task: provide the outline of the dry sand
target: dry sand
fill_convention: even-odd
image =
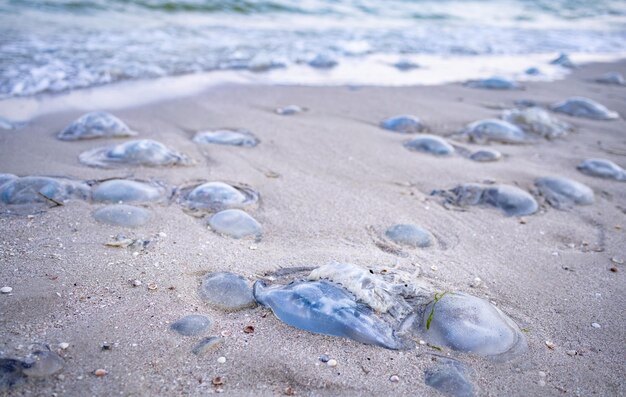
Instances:
[[[62,142],[54,134],[83,113],[74,110],[42,116],[18,131],[0,131],[0,172],[22,175],[61,175],[90,180],[120,176],[159,180],[177,186],[199,179],[246,183],[261,192],[261,206],[251,213],[264,225],[263,241],[234,240],[213,234],[201,221],[184,213],[177,204],[155,204],[151,222],[129,233],[140,237],[166,233],[150,249],[135,256],[131,250],[103,246],[111,236],[127,230],[97,223],[91,215],[98,205],[77,200],[32,217],[3,215],[0,219],[0,284],[13,287],[12,295],[0,295],[0,356],[23,358],[32,342],[48,343],[55,351],[60,342],[68,342],[62,376],[33,381],[13,390],[10,395],[202,395],[220,390],[229,395],[276,395],[291,387],[299,395],[440,395],[424,383],[424,371],[435,354],[452,355],[471,367],[479,396],[588,395],[616,396],[626,394],[625,266],[611,262],[611,258],[626,259],[626,183],[583,176],[575,167],[582,159],[602,156],[626,167],[626,88],[595,84],[591,79],[609,70],[626,74],[626,63],[586,65],[561,82],[528,84],[525,91],[494,91],[465,88],[461,85],[395,88],[343,87],[218,86],[196,96],[113,112],[144,137],[154,138],[196,159],[190,167],[101,170],[82,166],[76,158],[82,151],[109,143],[105,140]],[[425,346],[401,353],[344,339],[317,335],[286,326],[263,307],[228,314],[211,308],[200,299],[197,290],[203,273],[230,270],[253,280],[281,267],[318,266],[333,261],[421,270],[422,276],[448,291],[462,291],[491,300],[527,331],[528,353],[505,364],[444,350],[443,354]],[[562,117],[578,129],[565,139],[524,146],[490,145],[507,155],[501,162],[477,163],[460,156],[441,158],[408,151],[401,144],[408,138],[378,128],[380,119],[403,113],[419,115],[437,135],[448,136],[469,122],[499,115],[498,106],[511,107],[515,99],[531,99],[547,104],[577,95],[590,97],[621,113],[621,120],[611,122]],[[585,183],[595,191],[596,203],[563,212],[544,205],[537,214],[523,218],[505,217],[496,210],[474,207],[464,212],[447,209],[429,192],[465,182],[498,181],[530,190],[536,176],[561,175]],[[384,252],[375,245],[371,233],[403,221],[419,224],[437,236],[432,248],[407,250],[407,258]],[[199,358],[190,351],[200,337],[184,337],[169,330],[170,323],[191,312],[205,314],[214,321],[208,335],[228,334],[222,347]],[[196,145],[190,140],[193,130],[237,126],[253,131],[263,142],[256,148]],[[307,107],[309,111],[293,116],[277,116],[272,109],[291,104]],[[339,363],[333,369],[317,359],[325,352]],[[469,287],[475,276],[484,280],[482,288]],[[109,373],[100,379],[91,373],[100,367]],[[217,389],[210,381],[219,375],[225,383]],[[253,335],[242,332],[245,325],[255,326]],[[110,352],[100,349],[104,341],[114,345]],[[144,285],[132,288],[129,280],[140,279]],[[147,283],[157,283],[157,291],[147,290]],[[390,375],[399,375],[399,383],[390,382]],[[547,349],[545,341],[553,341],[555,350]]]

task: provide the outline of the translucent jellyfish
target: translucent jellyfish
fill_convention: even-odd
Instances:
[[[9,181],[14,180],[18,178],[16,175],[10,174],[6,174],[0,173],[0,186]]]
[[[416,63],[409,60],[399,60],[399,61],[393,64],[393,66],[397,69],[401,71],[408,71],[420,68],[420,65]]]
[[[589,187],[579,182],[563,177],[543,177],[535,179],[535,185],[541,194],[549,204],[556,208],[562,209],[571,207],[574,205],[588,205],[593,203],[594,199],[594,193]]]
[[[459,351],[472,353],[495,358],[505,358],[521,352],[526,346],[524,337],[516,324],[505,314],[499,309],[487,301],[464,293],[446,293],[444,295],[438,294],[439,300],[435,299],[428,304],[416,325],[420,336],[433,345],[444,346]]]
[[[293,105],[287,105],[289,106],[281,107],[275,109],[275,113],[281,115],[294,115],[302,112],[306,110],[305,109],[300,107],[301,106]]]
[[[63,203],[71,199],[76,199],[85,200],[90,197],[91,189],[86,183],[63,178],[41,177],[37,176],[17,177],[6,176],[3,183],[0,186],[0,202],[7,204]]]
[[[126,124],[116,117],[109,113],[97,111],[85,114],[70,124],[57,135],[60,140],[71,141],[98,138],[105,138],[122,137],[137,136],[136,132],[131,130]]]
[[[397,224],[392,226],[385,231],[385,236],[395,243],[416,248],[424,248],[431,245],[431,236],[428,231],[414,224]]]
[[[26,360],[25,359],[23,373],[30,377],[46,377],[54,374],[62,370],[65,363],[62,357],[61,357],[56,353],[49,350],[42,350],[33,352]]]
[[[551,61],[550,60],[550,64],[557,65],[567,68],[571,69],[575,69],[577,67],[576,66],[566,53],[561,53],[557,58]]]
[[[259,194],[253,190],[244,186],[234,186],[221,182],[208,182],[189,188],[182,189],[179,201],[186,209],[193,211],[198,211],[215,212],[227,209],[239,208],[243,208],[257,203],[259,198]]]
[[[474,161],[481,162],[491,162],[500,160],[502,158],[502,154],[499,151],[491,149],[482,149],[474,152],[470,155],[470,159]]]
[[[435,195],[441,195],[445,197],[448,202],[461,207],[477,205],[486,205],[495,207],[501,210],[506,216],[516,216],[529,215],[534,213],[538,210],[538,205],[534,198],[527,192],[514,186],[506,185],[483,185],[470,183],[459,185],[448,191],[436,191],[432,193]]]
[[[387,130],[405,134],[422,132],[422,131],[426,130],[426,126],[423,123],[418,117],[410,115],[400,115],[383,120],[380,124],[380,127]]]
[[[514,109],[505,111],[502,115],[502,119],[518,126],[527,132],[536,134],[547,139],[552,139],[562,137],[568,134],[572,127],[568,124],[558,119],[540,107],[532,107],[524,109]]]
[[[428,153],[439,156],[449,155],[454,153],[454,148],[444,139],[438,136],[424,134],[416,137],[404,143],[405,147],[410,150]]]
[[[379,313],[388,313],[397,320],[401,320],[414,310],[414,306],[406,300],[421,297],[428,298],[432,295],[425,284],[419,281],[416,275],[398,271],[383,273],[352,264],[344,263],[332,263],[313,270],[308,276],[308,280],[328,280],[340,285],[355,296],[360,302],[364,303]]]
[[[259,222],[242,210],[236,209],[228,209],[218,212],[209,218],[208,224],[215,232],[232,237],[237,239],[249,236],[260,238],[262,232],[262,228]]]
[[[200,144],[217,144],[246,147],[254,147],[259,143],[259,139],[249,131],[243,130],[232,130],[222,129],[224,130],[209,131],[197,132],[193,138],[193,142]]]
[[[185,155],[172,150],[161,143],[153,140],[145,139],[143,140],[134,140],[111,146],[97,148],[82,153],[79,157],[80,162],[86,165],[95,167],[108,168],[131,166],[148,166],[152,167],[161,166],[186,165],[192,161]]]
[[[527,69],[526,69],[524,73],[528,75],[535,76],[539,75],[541,74],[541,70],[539,68],[535,67],[531,67]]]
[[[626,181],[626,170],[609,160],[603,159],[588,159],[580,163],[577,167],[578,170],[584,174],[591,176],[610,179],[614,179],[620,181]]]
[[[165,188],[161,186],[137,181],[121,179],[115,179],[102,182],[93,189],[92,198],[95,202],[114,203],[127,203],[150,202],[158,201],[164,198],[165,192]]]
[[[622,74],[615,72],[610,72],[603,75],[596,79],[598,83],[614,85],[626,85],[626,80]]]
[[[255,306],[256,302],[253,296],[252,290],[247,281],[241,276],[233,273],[223,272],[217,272],[206,275],[202,281],[199,291],[201,299],[207,302],[212,306],[227,311],[235,311]]]
[[[22,122],[17,122],[13,121],[0,117],[0,130],[13,130],[18,129],[23,127],[28,123]]]
[[[468,124],[460,133],[471,142],[481,143],[494,142],[517,144],[528,143],[528,139],[524,131],[517,126],[506,121],[495,119],[485,119]]]
[[[115,204],[98,209],[94,213],[94,217],[97,221],[108,224],[117,226],[132,227],[130,228],[141,226],[148,222],[151,216],[150,211],[144,208],[121,204]]]
[[[178,320],[169,327],[174,331],[184,336],[193,336],[198,335],[204,332],[212,324],[208,317],[201,315],[188,315]]]
[[[562,102],[556,103],[551,106],[551,109],[556,112],[564,113],[572,116],[600,120],[609,120],[618,119],[619,117],[617,112],[607,109],[605,106],[590,99],[582,97],[572,97]]]
[[[26,378],[25,374],[23,373],[24,363],[20,360],[5,358],[0,358],[0,392],[6,391],[24,382]]]
[[[425,370],[425,384],[434,388],[443,394],[453,397],[471,397],[475,395],[473,386],[469,380],[469,371],[461,361],[443,357],[437,356],[433,358],[434,364]]]
[[[320,69],[329,69],[334,67],[338,65],[338,61],[330,56],[326,54],[318,54],[312,59],[307,63],[312,67]]]
[[[219,347],[224,344],[224,338],[216,336],[210,336],[212,337],[207,337],[203,339],[199,342],[193,347],[192,352],[197,355],[202,355],[207,353]]]
[[[489,78],[473,81],[468,82],[465,84],[467,87],[476,88],[493,89],[504,90],[521,89],[522,87],[520,84],[511,79],[506,78],[502,77],[495,76]]]
[[[259,303],[270,308],[277,318],[291,326],[314,333],[348,338],[359,342],[383,347],[389,349],[402,349],[402,344],[396,337],[392,328],[382,320],[375,316],[371,309],[366,305],[356,302],[353,296],[346,290],[336,285],[326,281],[308,281],[294,282],[284,286],[267,286],[261,280],[254,283],[254,296]]]

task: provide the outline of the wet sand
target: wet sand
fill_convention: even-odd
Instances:
[[[564,80],[551,83],[527,83],[524,91],[473,90],[459,84],[431,87],[382,88],[368,87],[218,86],[196,96],[112,111],[143,138],[155,139],[193,158],[195,165],[169,168],[92,169],[77,162],[80,152],[122,140],[58,141],[54,135],[84,112],[71,110],[42,116],[21,129],[0,132],[0,173],[64,176],[87,180],[123,177],[160,181],[175,187],[201,180],[248,184],[262,195],[259,207],[249,212],[264,226],[262,241],[228,239],[207,230],[203,221],[184,213],[178,204],[151,204],[152,219],[133,231],[96,222],[91,213],[102,205],[77,200],[30,217],[4,214],[0,217],[0,284],[14,288],[11,294],[0,294],[0,357],[23,357],[32,343],[47,343],[55,352],[62,341],[70,346],[60,352],[66,363],[61,375],[27,383],[11,391],[10,395],[200,395],[220,391],[230,395],[281,395],[289,387],[299,395],[440,395],[424,383],[424,372],[436,354],[456,357],[473,370],[472,381],[480,395],[599,395],[614,396],[626,394],[625,265],[617,263],[626,259],[626,183],[582,175],[575,166],[585,158],[605,158],[626,167],[626,87],[601,85],[592,80],[606,71],[626,72],[626,62],[586,65]],[[208,272],[231,271],[245,276],[251,282],[278,268],[323,265],[333,261],[412,270],[446,291],[461,291],[490,300],[525,330],[529,348],[525,354],[505,363],[420,345],[415,350],[393,351],[340,338],[316,335],[284,325],[262,306],[228,314],[210,307],[197,294],[201,279]],[[530,145],[488,144],[504,154],[502,161],[479,164],[461,156],[439,157],[409,151],[401,144],[410,138],[378,128],[381,119],[400,114],[418,115],[435,135],[450,136],[472,121],[497,116],[517,99],[530,99],[545,105],[574,96],[589,97],[620,113],[619,121],[597,121],[558,115],[577,129],[564,138]],[[464,212],[444,207],[431,190],[452,188],[459,183],[492,181],[514,185],[532,192],[535,177],[561,175],[589,185],[595,193],[595,204],[561,211],[542,203],[538,214],[507,218],[495,209],[471,207]],[[436,241],[430,248],[403,249],[404,256],[382,251],[372,237],[395,223],[415,223],[431,231]],[[169,330],[170,324],[187,314],[205,314],[214,321],[206,335],[225,335],[224,345],[200,357],[190,351],[202,337],[185,337]],[[195,131],[226,127],[250,129],[262,142],[254,148],[194,144],[191,139]],[[142,237],[161,236],[144,252],[104,246],[118,233]],[[309,109],[294,116],[278,116],[273,109],[292,104]],[[331,368],[317,358],[327,354],[339,364]],[[94,369],[106,369],[107,376],[95,377]],[[454,143],[470,150],[482,145]],[[214,377],[222,377],[223,385],[212,385]],[[253,334],[242,332],[246,325],[254,326]],[[479,276],[483,286],[469,286]],[[112,344],[111,350],[102,350],[103,341]],[[133,288],[131,280],[140,280],[143,284]]]

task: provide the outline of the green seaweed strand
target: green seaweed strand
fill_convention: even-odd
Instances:
[[[439,300],[440,300],[447,294],[447,290],[442,293],[435,293],[434,299],[429,316],[428,316],[426,324],[426,329],[429,330],[431,322],[432,322],[434,316],[435,310],[435,306]]]

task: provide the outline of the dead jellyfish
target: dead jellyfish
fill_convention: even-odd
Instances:
[[[326,281],[309,281],[293,282],[284,286],[266,286],[261,280],[254,283],[254,296],[259,303],[270,308],[277,318],[291,326],[314,333],[348,338],[366,344],[379,346],[389,349],[402,349],[402,344],[396,337],[392,328],[385,322],[376,316],[368,306],[356,302],[353,296],[347,291],[339,286]]]
[[[487,301],[464,293],[443,293],[437,295],[426,307],[418,325],[419,333],[429,343],[440,346],[444,346],[457,351],[466,352],[496,358],[503,358],[515,355],[523,350],[526,346],[524,337],[516,324],[505,314],[499,309]]]
[[[395,243],[416,248],[424,248],[431,245],[431,236],[429,232],[419,226],[412,224],[397,224],[392,226],[385,231],[385,236]]]
[[[618,119],[619,117],[617,112],[609,110],[605,106],[590,99],[582,97],[572,97],[562,102],[556,103],[551,106],[551,109],[556,112],[564,113],[572,116],[592,119],[601,120],[609,120]]]
[[[109,113],[97,111],[85,114],[70,124],[57,135],[60,140],[72,141],[77,140],[99,138],[127,137],[137,135],[137,133],[131,130],[126,124],[116,117]]]
[[[495,119],[487,119],[483,120],[477,121],[466,126],[460,133],[471,142],[482,143],[495,142],[515,144],[527,143],[528,139],[524,131],[517,126],[506,121]]]
[[[259,222],[242,210],[236,209],[229,209],[218,212],[209,218],[208,225],[216,232],[237,239],[252,236],[260,239],[262,232],[262,228]]]
[[[0,358],[0,392],[8,390],[24,382],[26,377],[23,371],[25,363],[19,360],[15,359],[4,358]]]
[[[433,356],[433,364],[424,371],[426,385],[434,388],[443,394],[453,397],[471,397],[475,395],[473,386],[469,380],[469,371],[464,364],[457,360],[439,356]]]
[[[572,207],[574,205],[588,205],[593,203],[594,199],[594,193],[588,186],[570,179],[562,177],[543,177],[535,179],[535,185],[541,194],[549,204],[556,208],[561,209]]]
[[[86,183],[63,178],[59,178],[32,176],[20,177],[22,178],[6,176],[4,182],[0,186],[0,202],[7,204],[21,204],[50,203],[61,204],[71,199],[78,199],[85,200],[90,197],[90,188]]]
[[[405,134],[422,132],[427,128],[423,123],[418,117],[410,115],[400,115],[383,120],[380,124],[380,127],[387,130]]]
[[[320,69],[330,69],[338,65],[338,61],[329,55],[325,54],[318,54],[312,59],[307,63],[312,67]]]
[[[536,76],[541,74],[541,70],[539,68],[535,67],[531,67],[527,69],[526,69],[524,73],[531,76]]]
[[[10,174],[4,174],[0,173],[0,186],[9,181],[14,180],[18,178],[16,175]]]
[[[115,203],[150,202],[161,200],[164,197],[166,189],[160,186],[137,181],[121,179],[112,179],[101,183],[93,189],[92,198],[95,202]]]
[[[227,311],[235,311],[255,306],[256,302],[253,296],[252,290],[245,279],[241,276],[233,273],[225,272],[209,273],[202,281],[199,291],[201,299],[207,302],[212,306]]]
[[[202,333],[210,326],[211,322],[208,317],[201,315],[188,315],[178,320],[169,327],[174,331],[184,336],[193,336],[198,335]]]
[[[603,159],[588,159],[580,163],[577,167],[578,170],[584,174],[591,176],[610,179],[621,181],[626,181],[626,172],[623,168],[609,160]]]
[[[626,81],[622,74],[615,72],[610,72],[603,75],[596,79],[596,82],[604,84],[617,85],[626,85]]]
[[[501,160],[502,156],[501,152],[491,149],[481,149],[472,153],[469,158],[474,161],[481,162],[491,162]]]
[[[62,370],[65,363],[62,357],[61,357],[56,353],[49,350],[40,350],[34,352],[25,360],[24,365],[23,373],[29,377],[46,377],[54,374]]]
[[[420,68],[420,65],[412,61],[408,60],[404,59],[406,60],[400,60],[392,65],[397,69],[401,71],[408,71]]]
[[[431,295],[429,287],[419,280],[416,274],[411,274],[397,270],[392,272],[365,268],[357,265],[346,263],[332,263],[315,269],[308,276],[308,280],[328,280],[340,285],[355,296],[359,302],[364,303],[379,313],[388,313],[397,320],[401,321],[409,314],[414,311],[414,305],[410,304],[406,299],[420,298],[429,299]]]
[[[115,204],[98,209],[94,213],[94,218],[98,221],[107,224],[118,226],[131,227],[131,228],[141,226],[148,222],[151,215],[150,211],[144,208],[121,204]]]
[[[276,108],[274,113],[281,115],[294,115],[302,112],[306,110],[305,109],[299,106],[295,105],[288,105],[288,106]]]
[[[505,111],[502,115],[502,119],[506,121],[521,127],[524,131],[538,135],[547,139],[552,139],[562,137],[568,134],[572,127],[568,124],[558,119],[540,107],[531,107],[524,109],[514,109]]]
[[[245,130],[230,130],[225,129],[221,130],[197,132],[193,138],[193,142],[200,144],[216,144],[236,146],[247,147],[254,147],[259,143],[259,139],[250,132]]]
[[[520,84],[511,79],[506,78],[502,77],[495,76],[489,78],[467,82],[465,85],[468,87],[475,88],[493,89],[502,90],[506,90],[521,89],[522,87]]]
[[[486,205],[498,208],[507,216],[520,216],[533,214],[537,211],[538,205],[532,195],[525,191],[514,186],[506,185],[483,185],[470,183],[459,185],[448,191],[436,191],[432,193],[435,195],[443,195],[447,202],[460,207],[478,205]]]
[[[550,60],[550,64],[557,65],[567,68],[571,69],[575,69],[577,67],[576,66],[566,53],[561,53],[557,58],[551,61]]]
[[[163,166],[184,165],[190,163],[190,159],[185,155],[172,150],[161,143],[153,140],[145,139],[143,140],[133,140],[121,144],[93,149],[82,153],[79,157],[80,162],[86,165],[95,167],[108,168],[128,166],[151,166],[149,167]]]
[[[433,155],[442,156],[453,154],[455,149],[444,139],[438,136],[425,134],[412,139],[404,143],[404,146],[411,151],[416,151],[433,154]]]
[[[257,192],[245,186],[234,186],[221,182],[209,182],[190,188],[182,189],[181,199],[178,201],[187,209],[193,211],[198,211],[215,212],[235,208],[243,208],[258,202],[259,196]]]

